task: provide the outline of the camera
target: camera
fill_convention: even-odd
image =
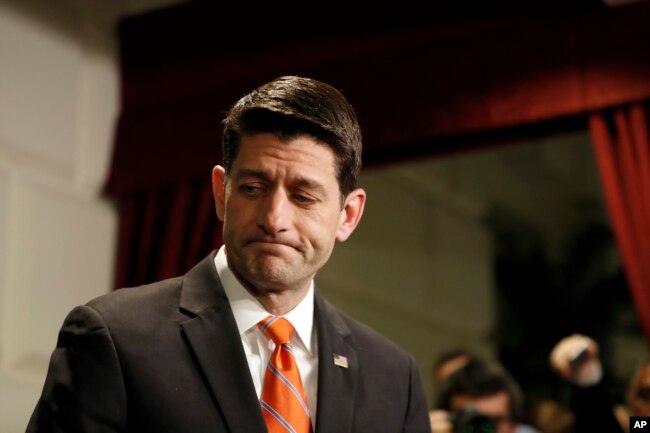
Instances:
[[[453,433],[496,433],[496,423],[491,418],[476,411],[473,406],[466,406],[460,411],[452,415]]]

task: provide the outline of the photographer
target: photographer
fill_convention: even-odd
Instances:
[[[441,384],[436,401],[435,409],[430,414],[433,433],[447,433],[469,431],[503,433],[536,433],[534,429],[522,423],[523,415],[523,399],[521,391],[518,385],[510,375],[497,363],[479,359],[474,357],[464,366],[451,373]]]

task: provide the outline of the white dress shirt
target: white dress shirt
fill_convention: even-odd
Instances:
[[[257,299],[248,292],[228,267],[224,245],[215,256],[214,263],[234,315],[258,398],[261,398],[262,386],[267,364],[275,346],[272,340],[268,339],[257,327],[257,323],[266,318],[269,314]],[[292,337],[293,352],[298,366],[310,409],[312,423],[315,427],[317,402],[318,356],[316,330],[313,325],[314,309],[314,287],[313,280],[307,294],[297,306],[284,316],[293,326],[296,331]]]

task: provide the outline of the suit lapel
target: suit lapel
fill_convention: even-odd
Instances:
[[[357,381],[358,367],[356,352],[350,343],[350,331],[337,311],[318,295],[315,296],[315,322],[317,327],[319,360],[318,397],[318,402],[316,426],[316,433],[335,432],[339,433],[352,432],[354,410],[355,386]],[[338,363],[334,361],[334,356],[338,356]],[[347,368],[338,364],[344,364],[347,360]]]
[[[180,307],[193,317],[181,323],[182,329],[196,358],[209,387],[216,400],[229,428],[232,433],[249,433],[266,431],[260,408],[233,314],[213,263],[214,252],[184,276]]]

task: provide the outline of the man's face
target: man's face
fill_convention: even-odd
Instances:
[[[633,416],[650,416],[650,364],[644,366],[633,380],[629,398],[630,414]]]
[[[510,408],[510,398],[507,392],[503,391],[492,395],[479,397],[475,397],[461,394],[452,397],[451,404],[452,414],[461,410],[466,406],[472,405],[477,412],[492,419],[495,423],[496,427],[496,433],[514,433],[516,425],[511,419]]]
[[[238,154],[227,177],[221,167],[215,167],[213,174],[213,186],[218,216],[223,221],[225,246],[229,266],[254,295],[289,290],[305,291],[316,273],[329,259],[336,240],[343,241],[352,233],[361,216],[365,195],[362,190],[356,190],[346,196],[342,205],[335,167],[335,158],[332,149],[305,135],[285,142],[271,134],[262,133],[242,137]]]

